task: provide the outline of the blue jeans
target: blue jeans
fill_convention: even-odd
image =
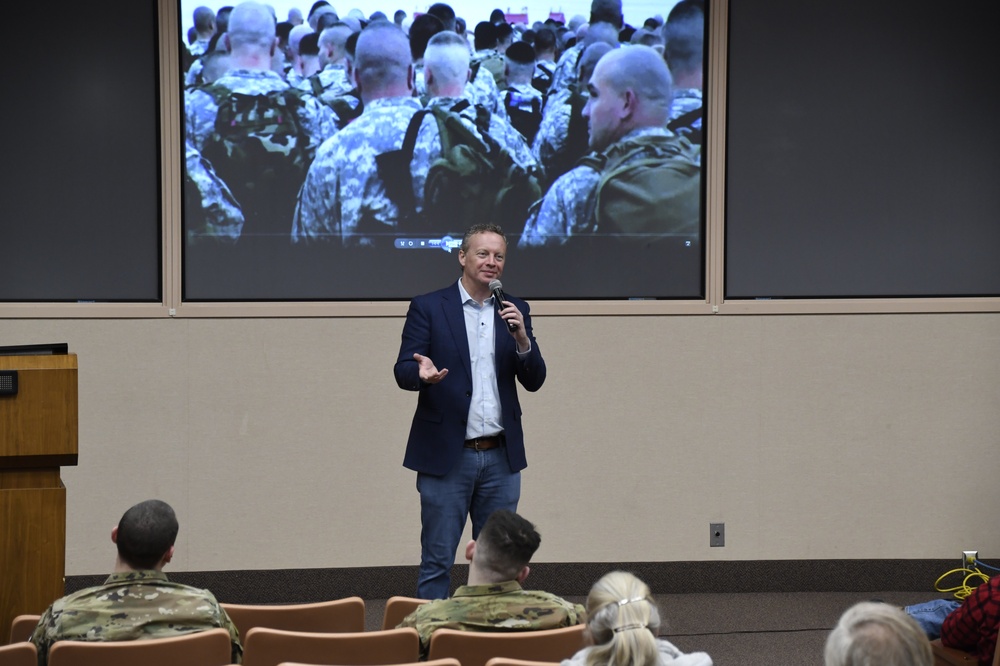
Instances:
[[[520,473],[511,471],[503,446],[483,451],[464,449],[460,461],[444,477],[418,473],[416,485],[421,499],[421,563],[418,576],[417,596],[426,599],[448,598],[450,585],[450,572],[468,515],[472,520],[472,538],[476,538],[489,515],[500,508],[516,512],[520,491]]]
[[[961,601],[953,600],[939,599],[904,607],[904,611],[917,622],[931,641],[940,637],[942,625],[946,617],[961,605]]]

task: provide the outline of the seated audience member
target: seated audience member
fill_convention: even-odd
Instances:
[[[898,608],[883,603],[871,602],[861,602],[848,609],[841,617],[837,625],[826,640],[824,666],[931,666],[934,660],[929,642],[915,621]]]
[[[942,645],[976,653],[981,664],[991,664],[996,650],[1000,620],[1000,576],[994,576],[987,582],[981,584],[963,601],[940,599],[904,607],[904,611],[914,619],[930,639],[941,638]]]
[[[232,637],[232,661],[237,664],[243,655],[237,629],[211,592],[169,581],[161,569],[172,559],[178,524],[173,508],[161,500],[147,500],[129,508],[111,533],[111,540],[116,544],[118,552],[114,571],[103,585],[78,591],[54,602],[43,614],[30,639],[38,650],[39,666],[45,666],[51,644],[63,640],[88,641],[119,641],[164,638],[219,628],[227,629]]]
[[[647,585],[631,573],[615,571],[605,575],[594,584],[587,598],[587,627],[594,644],[578,652],[571,658],[562,662],[562,666],[712,666],[712,660],[705,652],[684,653],[671,643],[658,637],[660,622],[659,614]]]
[[[506,510],[499,510],[490,515],[476,540],[470,541],[466,547],[466,558],[470,560],[468,584],[458,588],[451,598],[432,601],[421,606],[403,620],[399,627],[415,627],[420,635],[422,656],[426,658],[432,632],[442,628],[470,631],[520,631],[554,629],[579,624],[583,619],[583,608],[547,592],[523,590],[521,585],[529,574],[529,562],[540,544],[540,536],[531,523],[517,514]]]

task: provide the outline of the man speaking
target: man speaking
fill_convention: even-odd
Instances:
[[[416,596],[427,599],[448,598],[451,566],[468,516],[472,517],[472,536],[475,540],[491,512],[500,509],[516,511],[520,490],[520,471],[526,464],[515,377],[527,391],[538,391],[546,377],[545,363],[533,337],[528,305],[522,300],[502,295],[499,280],[505,264],[507,241],[498,225],[475,225],[466,232],[458,254],[463,276],[454,285],[413,299],[408,311],[394,373],[399,387],[419,392],[403,465],[418,472],[417,485],[421,501],[421,562]]]

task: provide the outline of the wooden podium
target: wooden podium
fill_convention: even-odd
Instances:
[[[0,356],[0,644],[6,644],[12,620],[19,614],[39,614],[64,592],[66,537],[66,491],[60,477],[60,466],[78,464],[78,408],[77,359],[75,354]]]

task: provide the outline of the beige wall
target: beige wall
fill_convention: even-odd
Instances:
[[[996,473],[1000,410],[1000,314],[577,317],[537,316],[536,334],[549,366],[549,380],[538,394],[522,393],[529,465],[523,476],[522,512],[538,524],[544,540],[536,560],[553,562],[736,559],[957,558],[965,547],[996,558],[1000,541],[990,519],[1000,502]],[[108,534],[125,507],[148,496],[162,497],[176,506],[182,523],[173,570],[201,570],[398,565],[418,562],[419,517],[413,474],[400,466],[415,395],[396,388],[391,373],[403,320],[391,318],[0,320],[2,344],[67,341],[80,360],[80,465],[63,473],[69,496],[67,574],[104,573],[114,557]],[[727,523],[727,547],[708,548],[708,523]]]

